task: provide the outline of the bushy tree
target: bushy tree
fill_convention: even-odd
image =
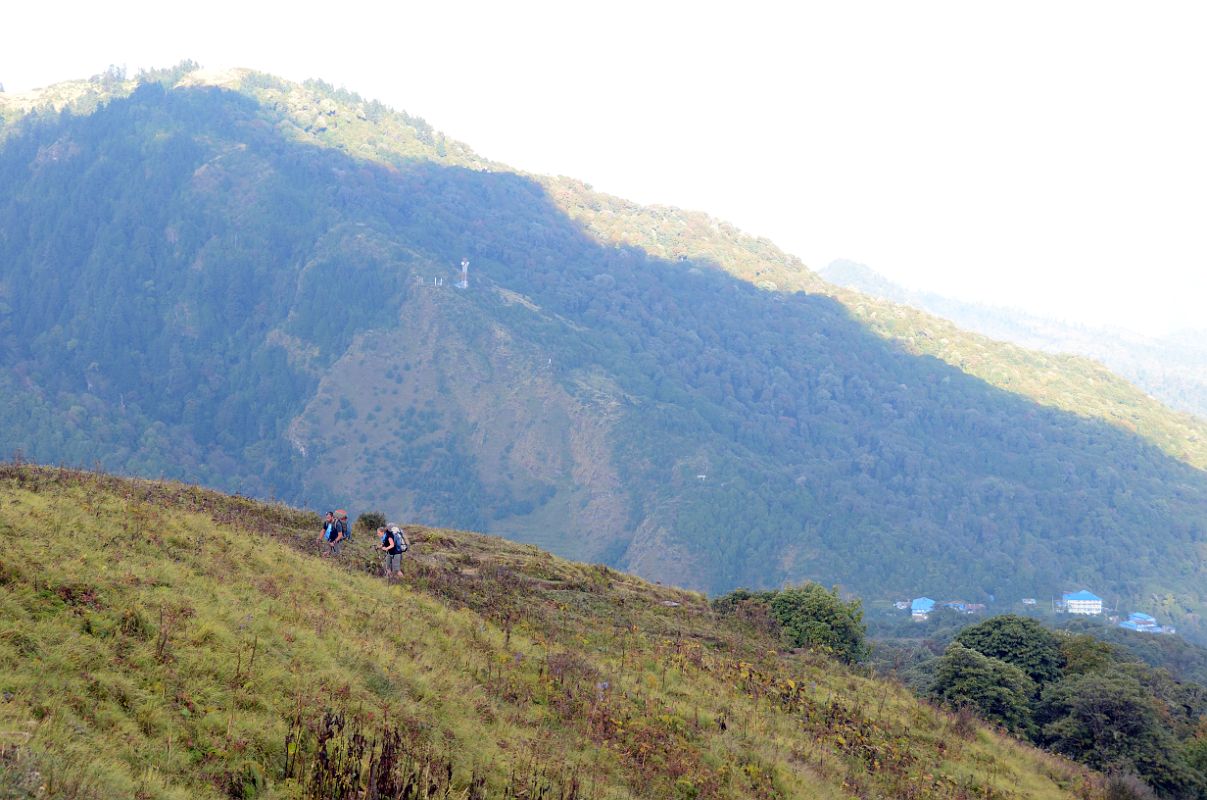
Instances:
[[[1031,680],[1040,685],[1058,680],[1062,675],[1063,659],[1058,638],[1036,620],[1015,615],[1001,615],[965,629],[958,634],[955,641],[982,654],[1019,667]]]
[[[766,603],[774,593],[768,592],[755,593],[745,588],[738,588],[711,600],[711,606],[717,612],[723,614],[734,614],[743,604],[753,601]]]
[[[780,626],[785,641],[796,647],[809,646],[826,650],[847,662],[859,661],[865,654],[864,637],[867,629],[863,622],[861,603],[858,599],[845,603],[835,590],[827,590],[819,584],[810,582],[797,587],[790,587],[773,594],[769,602],[772,614]]]
[[[1073,675],[1044,689],[1037,713],[1042,724],[1041,741],[1055,751],[1102,771],[1140,774],[1161,796],[1177,798],[1202,797],[1207,788],[1201,775],[1187,763],[1170,733],[1165,729],[1157,702],[1134,677],[1113,671]]]
[[[1156,800],[1157,796],[1147,784],[1140,778],[1130,774],[1117,773],[1108,776],[1105,783],[1103,796],[1104,800]]]
[[[954,708],[971,707],[984,719],[1001,724],[1013,733],[1030,736],[1034,731],[1030,700],[1035,692],[1035,684],[1019,667],[953,642],[938,660],[932,692],[935,699]]]
[[[1067,675],[1099,671],[1110,668],[1116,661],[1115,647],[1088,634],[1066,635],[1060,643],[1060,650],[1064,665],[1063,672]]]
[[[1189,766],[1207,778],[1207,719],[1200,725],[1200,733],[1184,743],[1182,753]]]

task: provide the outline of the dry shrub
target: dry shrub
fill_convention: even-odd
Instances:
[[[534,800],[580,800],[585,797],[577,771],[568,772],[533,759],[507,771],[508,778],[504,785],[491,787],[486,776],[477,768],[467,771],[457,768],[452,754],[426,745],[418,731],[422,724],[384,723],[376,729],[365,728],[360,720],[347,718],[344,714],[328,711],[321,718],[304,720],[300,716],[292,720],[286,743],[286,759],[282,777],[299,779],[302,800],[361,800],[365,798],[407,798],[413,800],[446,800],[460,796],[466,800]]]
[[[120,631],[126,636],[139,639],[145,639],[149,638],[150,632],[150,627],[144,615],[137,608],[128,608],[123,611],[119,627]]]
[[[779,630],[779,624],[774,618],[768,605],[760,600],[749,599],[739,602],[735,609],[735,616],[743,623],[760,632],[770,635],[776,635]]]
[[[576,685],[588,681],[593,683],[598,675],[597,670],[588,662],[579,655],[569,651],[564,651],[549,655],[546,660],[546,667],[550,676],[560,685]]]
[[[76,763],[64,763],[59,759],[53,759],[24,747],[0,745],[0,798],[16,800],[33,800],[44,797],[59,800],[101,800],[105,797],[88,765]]]
[[[96,588],[82,582],[73,582],[60,585],[54,589],[54,593],[67,605],[72,608],[78,613],[82,613],[81,609],[100,609],[102,605]]]
[[[963,740],[971,740],[975,738],[978,730],[978,719],[973,709],[969,706],[964,705],[957,708],[950,718],[950,729],[954,735]]]
[[[1156,800],[1157,796],[1154,792],[1145,782],[1135,775],[1119,773],[1115,773],[1107,777],[1104,788],[1104,800]]]

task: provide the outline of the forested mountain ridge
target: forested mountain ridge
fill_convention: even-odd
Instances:
[[[1172,412],[1099,364],[1049,350],[1037,341],[1015,347],[991,330],[982,335],[957,327],[944,318],[890,294],[867,291],[840,278],[830,283],[766,239],[749,236],[728,223],[701,213],[663,206],[645,206],[599,192],[573,178],[532,175],[481,157],[465,144],[449,139],[421,119],[316,80],[301,85],[249,70],[205,71],[188,61],[176,67],[144,73],[130,81],[116,67],[87,81],[69,82],[22,95],[0,95],[0,140],[23,115],[58,111],[91,112],[111,98],[125,96],[145,80],[184,86],[219,86],[254,97],[277,128],[287,137],[333,147],[352,155],[395,166],[419,159],[476,169],[521,174],[542,184],[559,208],[605,243],[635,246],[661,258],[706,260],[767,290],[801,290],[835,297],[878,334],[901,342],[910,351],[939,358],[998,387],[1080,415],[1100,418],[1150,439],[1169,454],[1207,470],[1207,421]]]
[[[534,179],[482,160],[421,122],[320,84],[295,85],[252,73],[151,81],[87,115],[45,114],[6,124],[0,159],[0,328],[2,449],[38,459],[189,478],[242,492],[381,509],[414,519],[515,535],[568,554],[711,590],[813,578],[868,594],[1034,595],[1084,583],[1128,597],[1173,593],[1178,622],[1193,626],[1202,598],[1207,475],[1114,425],[1038,405],[930,358],[914,356],[864,323],[880,312],[849,308],[817,291],[826,287],[796,261],[705,216],[631,206],[566,179]],[[461,258],[471,259],[470,288],[453,288]]]

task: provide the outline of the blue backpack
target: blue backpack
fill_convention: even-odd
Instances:
[[[394,547],[389,551],[391,555],[405,553],[408,549],[402,530],[397,525],[392,525],[387,528],[387,533],[393,541]]]

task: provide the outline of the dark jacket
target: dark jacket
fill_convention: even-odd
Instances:
[[[398,555],[404,552],[402,548],[403,541],[403,534],[395,534],[387,530],[383,536],[381,542],[382,546],[390,545],[387,551],[391,555]]]

